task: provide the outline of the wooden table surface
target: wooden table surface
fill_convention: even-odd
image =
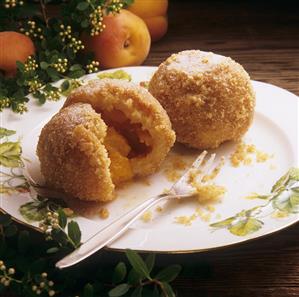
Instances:
[[[167,35],[160,41],[154,44],[145,65],[157,65],[172,53],[187,49],[199,49],[207,51],[211,51],[231,57],[243,65],[253,79],[274,84],[299,95],[299,7],[295,1],[184,1],[170,1],[169,16],[169,29]],[[299,223],[287,229],[264,238],[245,244],[223,250],[192,255],[159,256],[160,261],[180,263],[186,268],[185,273],[174,283],[179,296],[184,297],[205,297],[280,297],[299,296]]]

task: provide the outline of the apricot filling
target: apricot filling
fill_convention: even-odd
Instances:
[[[111,161],[110,170],[113,183],[117,185],[130,180],[133,178],[133,171],[130,163],[130,159],[144,156],[151,151],[151,147],[152,139],[148,131],[143,129],[141,124],[133,123],[119,110],[114,109],[111,111],[100,111],[103,119],[108,126],[107,133],[104,143]]]
[[[110,171],[112,180],[115,185],[118,185],[125,182],[130,180],[133,178],[133,174],[130,162],[128,158],[128,154],[130,153],[131,149],[126,140],[121,134],[117,133],[113,127],[108,127],[106,136],[104,142],[104,144],[108,152],[109,157],[111,162],[110,167]]]

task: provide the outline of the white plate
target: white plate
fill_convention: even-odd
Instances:
[[[281,218],[272,215],[273,209],[266,208],[266,212],[257,218],[263,223],[258,231],[242,236],[237,236],[229,232],[227,228],[219,229],[212,229],[210,224],[234,215],[238,212],[267,203],[258,199],[251,200],[244,198],[254,192],[262,194],[270,192],[272,186],[278,178],[288,171],[290,167],[298,166],[298,136],[299,132],[298,117],[298,97],[287,91],[269,84],[252,81],[256,94],[256,110],[252,126],[243,139],[245,143],[253,144],[260,150],[274,156],[265,162],[261,163],[254,162],[248,166],[232,167],[228,161],[222,169],[215,182],[226,187],[228,191],[221,202],[214,205],[215,211],[202,210],[210,217],[209,222],[198,218],[189,226],[175,223],[175,217],[192,215],[198,206],[197,202],[191,200],[180,203],[174,201],[164,204],[162,212],[152,211],[153,217],[152,221],[145,223],[140,220],[123,236],[108,247],[121,250],[128,248],[144,251],[153,251],[170,253],[175,252],[194,252],[216,248],[234,244],[269,234],[284,228],[298,221],[299,217],[298,213],[292,213]],[[25,164],[29,173],[36,181],[40,181],[39,164],[35,152],[37,142],[40,130],[50,117],[60,109],[64,102],[63,98],[57,102],[46,102],[43,106],[39,106],[33,98],[28,105],[30,111],[21,116],[6,109],[2,114],[2,126],[17,131],[17,137],[21,138],[24,158],[31,160]],[[109,209],[110,215],[108,219],[77,217],[82,233],[82,241],[85,241],[116,217],[130,209],[143,200],[160,193],[171,185],[162,170],[149,178],[150,186],[141,181],[117,192],[119,198],[105,206]],[[1,208],[6,212],[22,222],[26,222],[19,212],[19,207],[32,199],[28,193],[1,196]],[[133,81],[137,82],[149,80],[156,67],[128,67],[123,69],[132,75]],[[172,150],[172,154],[178,154],[190,162],[194,159],[199,152],[177,146]],[[235,144],[227,143],[216,150],[218,156],[228,156],[235,150]],[[84,81],[93,78],[94,74],[85,76]]]

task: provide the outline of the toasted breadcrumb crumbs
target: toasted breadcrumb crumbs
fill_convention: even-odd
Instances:
[[[203,221],[205,222],[209,222],[211,218],[211,214],[203,211],[202,209],[198,208],[197,207],[196,212],[197,216]]]
[[[197,198],[198,202],[202,203],[205,202],[217,201],[223,197],[223,196],[226,192],[227,191],[225,187],[214,184],[210,184],[212,185],[198,185],[196,188],[197,194]]]
[[[202,180],[204,182],[205,182],[215,179],[218,175],[225,163],[225,157],[222,156],[219,163],[213,170],[211,174],[207,175],[204,176]]]
[[[170,156],[164,170],[164,173],[169,182],[176,182],[181,176],[182,175],[182,171],[186,170],[188,168],[189,164],[184,160],[182,158],[175,155],[171,155],[173,156]]]
[[[181,224],[186,226],[190,226],[195,219],[197,218],[196,214],[192,214],[191,216],[181,216],[175,217],[175,223]]]
[[[206,207],[208,211],[213,212],[215,211],[215,207],[211,205],[207,205]]]
[[[150,211],[146,211],[141,217],[142,221],[146,223],[151,221],[152,219],[152,212]]]
[[[101,219],[107,219],[109,216],[109,210],[106,208],[101,208],[99,211],[99,215]]]
[[[163,210],[164,209],[160,206],[157,206],[156,209],[157,212],[162,212]]]
[[[246,144],[243,142],[239,142],[237,145],[236,149],[232,154],[230,157],[231,165],[234,167],[238,167],[243,164],[244,165],[248,165],[252,164],[253,159],[251,158],[254,156],[249,156],[255,154],[255,158],[256,162],[261,163],[266,161],[270,158],[273,157],[268,154],[259,150],[252,144]]]

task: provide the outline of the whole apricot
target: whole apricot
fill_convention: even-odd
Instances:
[[[93,52],[96,60],[100,62],[101,68],[113,68],[117,67],[139,65],[143,63],[149,53],[151,40],[148,29],[144,21],[139,17],[127,10],[122,9],[119,14],[111,14],[104,16],[103,23],[105,24],[105,28],[99,35],[93,36],[89,36],[85,34],[81,37],[87,51]]]
[[[16,62],[19,61],[23,63],[27,60],[29,56],[35,54],[35,48],[33,43],[31,39],[27,36],[23,34],[17,32],[11,31],[0,32],[0,69],[4,72],[6,77],[11,77],[15,76],[17,68]]]
[[[168,5],[168,0],[134,0],[133,4],[129,6],[129,10],[143,19],[147,25],[151,36],[151,41],[156,41],[162,38],[166,34],[168,27],[167,11]]]

